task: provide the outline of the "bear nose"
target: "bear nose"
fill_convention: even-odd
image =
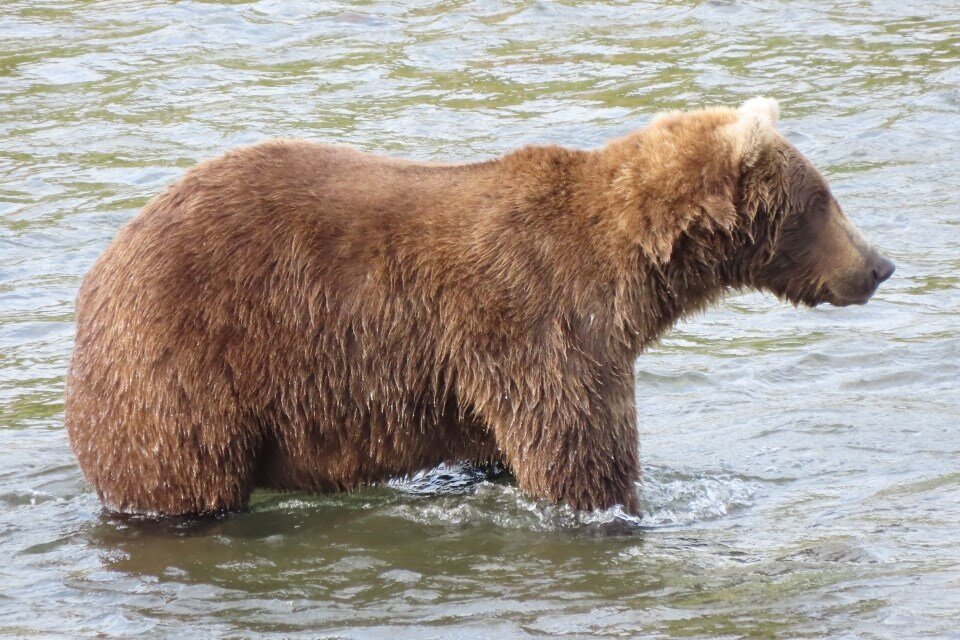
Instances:
[[[878,255],[875,260],[872,269],[872,274],[876,284],[878,285],[891,277],[895,271],[895,264],[889,259],[882,255]]]

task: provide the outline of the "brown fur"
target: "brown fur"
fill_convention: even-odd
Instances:
[[[243,509],[254,486],[321,491],[347,490],[451,461],[504,462],[527,494],[587,510],[619,504],[635,513],[639,472],[633,364],[640,351],[684,315],[702,309],[729,288],[760,287],[809,305],[822,301],[831,276],[808,259],[813,249],[803,216],[841,215],[838,209],[812,214],[806,209],[812,191],[830,196],[823,179],[772,127],[772,116],[745,108],[670,114],[596,152],[530,146],[493,161],[467,165],[427,165],[368,155],[347,148],[281,139],[238,150],[200,165],[152,202],[122,230],[84,280],[77,302],[77,345],[67,381],[67,426],[81,467],[106,504],[115,509],[177,514]],[[833,270],[860,259],[850,245],[828,247]],[[782,231],[789,230],[796,247],[784,246]]]

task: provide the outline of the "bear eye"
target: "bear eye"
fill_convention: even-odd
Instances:
[[[829,216],[832,207],[837,206],[832,196],[828,192],[821,188],[815,188],[808,193],[803,204],[803,215],[809,219],[816,220]]]

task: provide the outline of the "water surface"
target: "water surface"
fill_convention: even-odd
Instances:
[[[960,7],[954,2],[531,2],[527,1],[281,2],[58,1],[4,0],[0,16],[0,635],[42,637],[416,638],[957,638],[960,615],[960,395]],[[73,461],[63,427],[63,380],[72,344],[74,296],[81,277],[116,232],[147,200],[194,163],[236,145],[276,136],[300,136],[425,160],[478,160],[535,141],[590,147],[642,125],[658,110],[741,101],[758,93],[781,99],[784,131],[827,175],[847,213],[898,262],[898,273],[866,308],[796,310],[758,294],[740,295],[685,323],[637,363],[645,516],[639,527],[614,510],[582,517],[524,498],[507,477],[484,479],[457,467],[345,496],[258,494],[248,514],[200,523],[155,523],[106,516]]]

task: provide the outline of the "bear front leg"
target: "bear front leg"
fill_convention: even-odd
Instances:
[[[607,381],[580,384],[570,379],[559,389],[543,389],[537,400],[521,398],[506,406],[494,429],[498,444],[523,491],[531,496],[569,505],[582,510],[604,509],[620,504],[630,514],[639,515],[639,501],[636,486],[640,473],[634,389],[632,371],[615,380],[608,379],[612,372],[606,371]]]

